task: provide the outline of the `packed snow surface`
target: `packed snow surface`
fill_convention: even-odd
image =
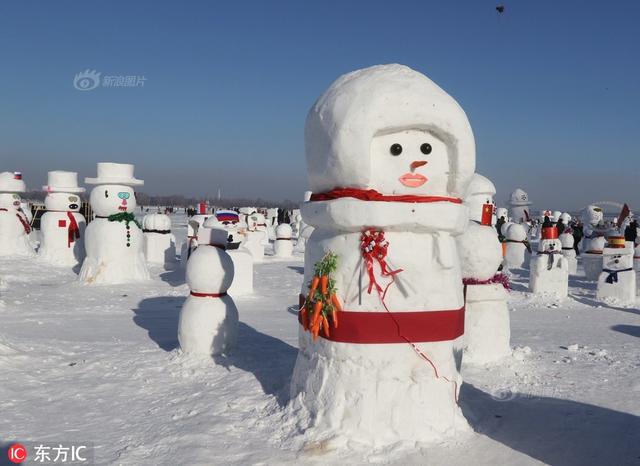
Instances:
[[[51,266],[26,257],[0,258],[0,445],[3,449],[14,441],[93,443],[96,464],[151,465],[381,464],[478,465],[637,465],[640,459],[640,308],[605,305],[595,301],[595,283],[571,276],[568,299],[555,301],[532,296],[527,289],[527,272],[515,271],[509,299],[512,355],[494,366],[464,366],[460,405],[475,432],[441,444],[398,445],[379,450],[364,450],[353,444],[342,450],[330,450],[327,445],[306,443],[287,414],[289,382],[297,354],[297,321],[294,312],[302,282],[302,256],[296,255],[291,260],[273,259],[270,246],[264,261],[255,265],[255,294],[234,298],[240,314],[238,340],[231,354],[214,358],[186,356],[178,350],[177,333],[179,311],[189,291],[184,281],[184,269],[166,270],[160,266],[151,266],[152,281],[134,284],[89,286],[81,284],[73,270]],[[172,216],[177,239],[186,236],[186,218]]]

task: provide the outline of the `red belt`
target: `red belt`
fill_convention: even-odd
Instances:
[[[464,334],[464,326],[465,310],[464,306],[459,309],[453,310],[427,311],[393,312],[359,312],[345,311],[339,313],[339,328],[331,328],[330,337],[325,337],[321,331],[320,336],[329,340],[337,342],[363,344],[378,344],[405,343],[409,340],[414,343],[448,341],[453,340]],[[300,313],[297,319],[301,322]]]
[[[226,292],[220,293],[200,293],[192,291],[189,293],[193,296],[198,297],[204,297],[219,298],[224,296],[228,296]]]

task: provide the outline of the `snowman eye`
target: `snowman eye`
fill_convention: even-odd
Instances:
[[[105,194],[104,192],[105,198],[106,198],[110,197],[108,195],[108,190],[105,190]]]
[[[401,145],[397,143],[390,145],[390,151],[391,155],[395,156],[399,156],[402,152],[402,150],[403,150]]]
[[[428,143],[423,143],[420,147],[420,149],[422,153],[427,155],[431,153],[432,151],[432,146]]]

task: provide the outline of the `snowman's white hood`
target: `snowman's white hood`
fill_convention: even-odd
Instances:
[[[448,186],[449,195],[462,198],[475,168],[475,143],[471,127],[465,113],[455,100],[424,75],[402,65],[393,64],[376,66],[346,74],[336,80],[314,105],[307,116],[305,132],[305,145],[310,189],[317,193],[340,187],[361,188],[376,188],[370,185],[371,172],[370,145],[373,137],[379,134],[404,129],[423,129],[431,132],[447,144],[451,162]]]

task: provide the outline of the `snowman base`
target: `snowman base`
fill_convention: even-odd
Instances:
[[[616,281],[608,284],[607,280],[610,274],[607,272],[602,272],[598,280],[596,296],[596,300],[610,304],[626,306],[634,305],[636,301],[636,272],[633,270],[621,271],[616,273]]]
[[[460,382],[459,369],[460,358],[455,357],[454,348],[461,338],[449,341],[415,344],[421,351],[427,354],[439,371],[440,378],[436,378],[433,368],[423,359],[418,356],[409,344],[356,344],[335,342],[320,338],[314,343],[311,334],[300,327],[299,343],[300,347],[291,383],[291,407],[307,442],[338,440],[358,442],[368,446],[378,447],[401,442],[430,442],[453,436],[470,429],[456,401]]]
[[[585,252],[582,256],[583,267],[585,275],[585,279],[589,281],[597,282],[603,267],[603,258],[602,254]]]
[[[239,318],[238,311],[232,299],[226,295],[218,297],[201,297],[192,295],[187,298],[180,312],[178,331],[178,338],[180,346],[185,353],[205,355],[217,355],[228,351],[236,341]]]
[[[502,284],[481,284],[479,285],[467,285],[466,292],[466,307],[465,316],[464,353],[463,360],[465,364],[483,365],[498,361],[511,354],[510,341],[510,318],[507,303],[507,292]]]
[[[176,260],[175,237],[170,233],[166,233],[144,232],[144,254],[148,263],[164,265],[174,263]]]

